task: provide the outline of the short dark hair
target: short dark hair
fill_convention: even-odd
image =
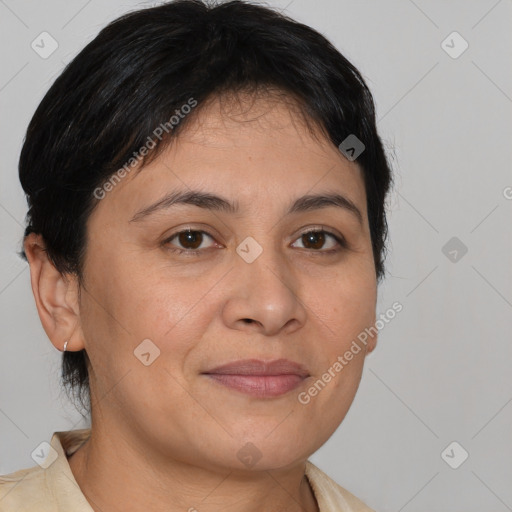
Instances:
[[[76,274],[81,285],[86,245],[86,221],[99,200],[93,192],[110,178],[154,135],[156,126],[167,126],[156,142],[156,147],[143,160],[143,168],[188,123],[206,101],[227,93],[280,91],[294,100],[305,118],[321,129],[324,135],[337,146],[352,134],[364,143],[365,149],[356,161],[363,171],[374,262],[378,282],[383,277],[387,234],[385,203],[392,177],[380,137],[377,133],[373,98],[359,71],[320,33],[270,8],[239,0],[210,4],[199,0],[177,0],[162,5],[125,14],[105,27],[65,68],[43,98],[28,127],[19,162],[19,177],[28,202],[25,237],[32,232],[42,234],[48,256],[59,272]],[[87,354],[82,351],[63,353],[62,383],[88,412],[91,406]],[[171,115],[192,99],[199,105],[171,129],[168,122]],[[19,254],[27,260],[23,248]]]

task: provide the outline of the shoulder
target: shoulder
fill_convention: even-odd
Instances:
[[[73,510],[73,512],[93,512],[75,480],[66,457],[77,449],[87,438],[89,432],[87,428],[73,431],[55,432],[52,437],[51,443],[46,443],[41,449],[41,464],[4,475],[0,475],[0,512],[54,512],[65,510]]]
[[[358,498],[342,487],[311,462],[308,460],[306,463],[306,476],[310,483],[318,503],[320,512],[376,512]]]
[[[34,510],[39,510],[43,511],[50,510],[51,502],[48,502],[48,497],[49,489],[47,488],[44,470],[39,466],[35,466],[30,468],[22,469],[6,475],[0,475],[0,512]]]

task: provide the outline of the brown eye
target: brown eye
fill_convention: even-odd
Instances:
[[[346,245],[343,239],[329,232],[322,230],[312,230],[302,234],[297,240],[300,240],[302,246],[298,246],[299,248],[310,249],[314,252],[330,253],[335,252],[339,249],[345,247]]]
[[[310,232],[302,235],[302,240],[303,244],[309,248],[317,249],[321,249],[325,242],[325,236],[324,232]]]
[[[178,240],[182,247],[190,249],[197,249],[201,245],[203,238],[202,232],[196,231],[183,231],[178,234]]]
[[[170,246],[170,250],[180,253],[199,253],[211,247],[206,244],[206,248],[204,245],[207,241],[208,238],[213,241],[213,237],[204,231],[187,229],[176,233],[164,241],[164,245]]]

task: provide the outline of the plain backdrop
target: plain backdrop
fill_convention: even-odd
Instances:
[[[431,512],[503,512],[512,510],[512,176],[511,168],[512,126],[512,2],[508,0],[451,1],[403,0],[277,0],[268,2],[326,35],[361,71],[374,94],[378,115],[378,127],[388,149],[395,174],[395,187],[389,199],[390,252],[387,261],[388,276],[379,289],[378,314],[387,310],[397,300],[404,309],[380,331],[377,350],[368,357],[361,384],[352,409],[338,430],[310,459],[339,483],[378,511]],[[1,155],[0,220],[0,474],[35,465],[30,454],[41,441],[49,441],[53,431],[86,426],[59,387],[61,354],[51,345],[40,324],[30,286],[28,265],[16,255],[22,240],[26,203],[17,175],[17,162],[26,128],[37,105],[63,68],[107,23],[127,11],[156,4],[116,0],[49,0],[44,2],[0,0],[0,37],[2,61],[0,68]],[[30,45],[45,31],[57,41],[58,48],[44,60]]]

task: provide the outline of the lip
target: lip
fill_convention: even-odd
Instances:
[[[296,388],[310,375],[306,368],[298,363],[284,359],[280,359],[272,361],[266,361],[255,359],[248,359],[231,362],[203,372],[207,377],[228,388],[259,398],[270,398],[280,396],[289,392]]]

